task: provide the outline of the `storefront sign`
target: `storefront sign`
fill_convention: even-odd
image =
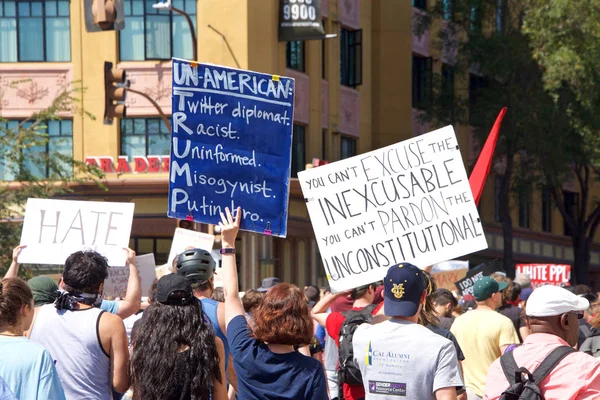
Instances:
[[[290,175],[294,94],[294,80],[290,78],[177,59],[173,59],[171,167],[170,171],[168,216],[172,218],[187,219],[203,223],[218,224],[226,207],[235,210],[239,205],[244,209],[240,229],[282,237],[286,235]]]
[[[169,172],[170,162],[170,156],[133,156],[133,163],[128,162],[128,156],[119,156],[117,162],[115,162],[113,157],[107,156],[95,156],[93,157],[87,157],[85,161],[88,165],[96,166],[105,173],[152,173]]]
[[[316,40],[324,39],[325,35],[324,29],[322,24],[321,9],[321,0],[280,0],[279,37],[279,41]]]
[[[327,278],[334,293],[381,280],[385,275],[389,266],[403,262],[410,262],[422,268],[487,248],[487,244],[453,128],[449,126],[430,133],[363,154],[315,168],[299,172],[299,180],[317,240]]]

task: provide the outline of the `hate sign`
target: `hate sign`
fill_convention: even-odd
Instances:
[[[107,257],[110,266],[125,266],[126,254],[123,248],[128,247],[135,204],[131,203],[122,203],[37,199],[29,198],[27,203],[20,244],[27,245],[21,252],[18,259],[18,263],[43,264],[63,264],[69,255],[78,250],[95,250]]]
[[[172,134],[168,217],[186,219],[204,223],[217,224],[221,221],[220,214],[227,206],[234,211],[239,204],[244,209],[240,229],[283,237],[286,235],[290,171],[294,93],[294,79],[212,65],[173,59]]]
[[[326,272],[332,291],[337,292],[380,280],[384,277],[389,266],[402,262],[410,262],[423,268],[433,264],[487,248],[486,241],[464,167],[453,128],[449,126],[430,133],[364,154],[299,173],[299,178]]]

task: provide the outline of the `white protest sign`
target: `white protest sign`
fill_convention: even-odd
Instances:
[[[171,247],[168,262],[168,266],[171,266],[174,258],[178,255],[183,252],[189,247],[202,249],[211,252],[214,242],[215,236],[201,232],[194,231],[180,228],[176,228]]]
[[[109,269],[109,275],[104,284],[104,295],[111,297],[125,297],[130,274],[129,267],[117,267]],[[136,256],[136,265],[138,269],[141,281],[141,296],[143,297],[147,296],[156,277],[155,268],[155,261],[154,254],[153,253]]]
[[[462,160],[453,128],[449,126],[430,133],[347,159],[300,172],[299,179],[330,286],[333,292],[343,291],[383,279],[389,266],[402,262],[409,262],[423,268],[433,264],[487,248],[487,244]]]
[[[125,203],[38,199],[30,198],[27,203],[20,244],[28,246],[21,251],[18,259],[18,263],[45,264],[63,264],[71,253],[81,250],[94,250],[107,257],[110,266],[125,266],[126,252],[122,249],[128,247],[135,204]]]

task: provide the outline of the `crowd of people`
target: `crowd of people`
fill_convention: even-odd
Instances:
[[[0,283],[0,400],[28,399],[179,399],[220,400],[245,399],[321,399],[325,400],[396,399],[485,399],[518,398],[523,392],[539,393],[546,399],[600,399],[600,334],[599,300],[589,287],[581,285],[573,287],[542,286],[534,289],[524,275],[513,281],[501,274],[481,278],[474,285],[472,295],[459,297],[450,290],[436,287],[435,279],[427,271],[405,262],[389,268],[383,280],[337,294],[310,284],[302,289],[273,277],[264,280],[261,287],[240,294],[234,245],[239,230],[241,209],[221,215],[223,289],[214,287],[215,263],[209,250],[189,248],[174,259],[170,272],[156,280],[143,303],[134,251],[127,249],[127,267],[130,273],[126,296],[120,300],[104,300],[103,287],[109,269],[106,258],[94,251],[78,251],[67,258],[59,284],[42,275],[25,282],[19,278],[17,258],[22,247],[15,248],[12,265]]]

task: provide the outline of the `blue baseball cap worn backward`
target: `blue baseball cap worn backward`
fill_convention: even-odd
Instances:
[[[393,316],[409,317],[414,316],[417,312],[419,308],[421,297],[425,289],[425,283],[421,269],[409,263],[400,263],[389,268],[384,281],[384,312],[386,316]]]

